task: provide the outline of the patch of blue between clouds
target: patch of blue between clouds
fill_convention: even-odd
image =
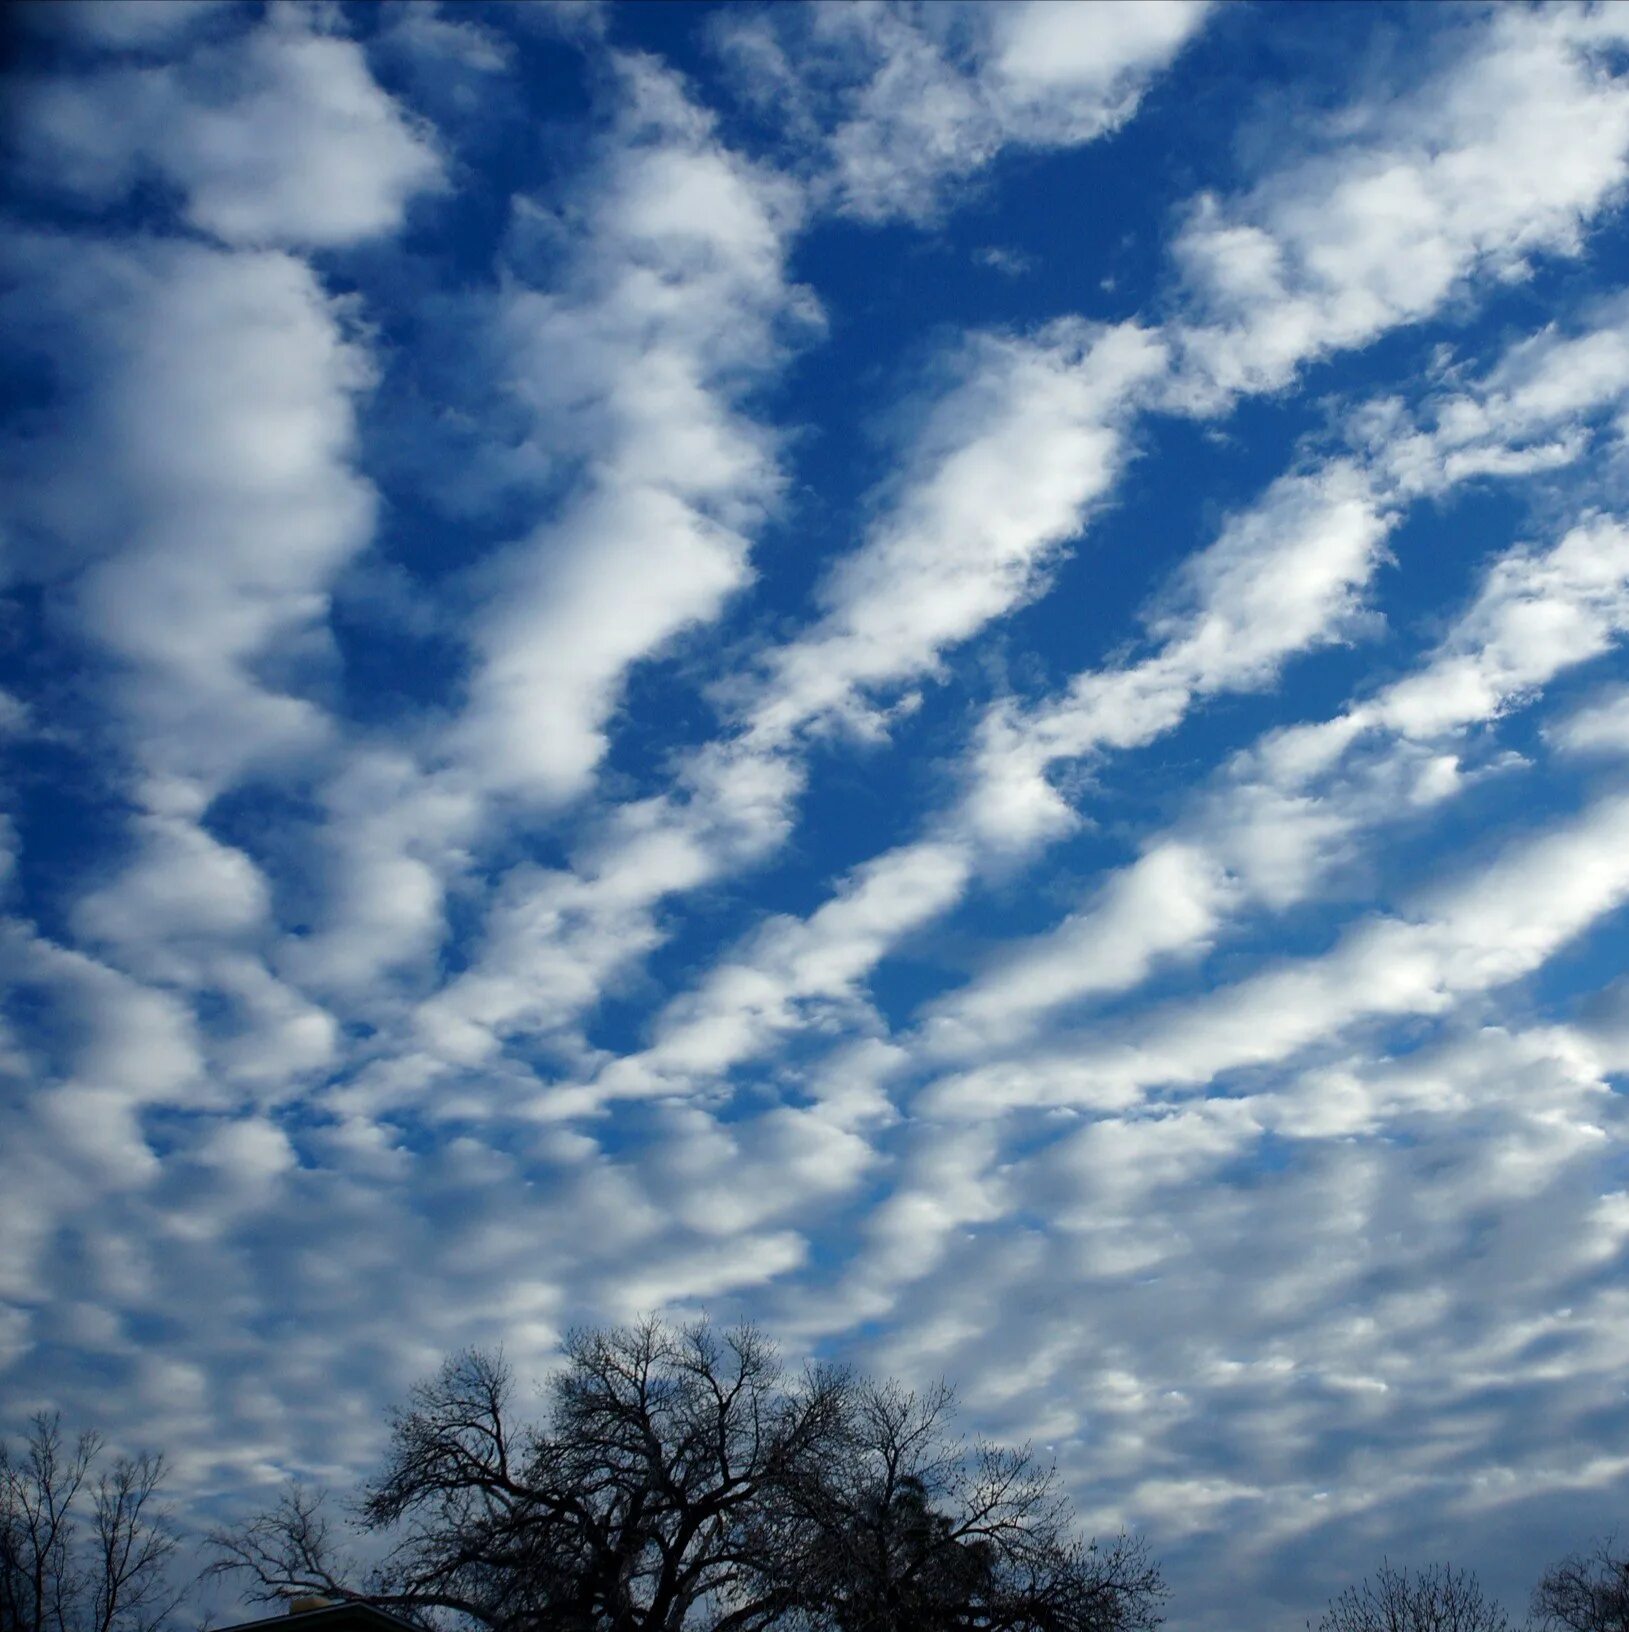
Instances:
[[[25,7],[14,37],[0,215],[7,230],[0,734],[7,767],[0,1132],[0,1429],[40,1406],[170,1450],[189,1527],[267,1497],[278,1473],[354,1479],[379,1451],[382,1410],[440,1351],[502,1339],[523,1371],[546,1372],[568,1327],[649,1311],[760,1319],[789,1349],[960,1385],[968,1426],[1048,1447],[1096,1527],[1136,1526],[1168,1565],[1174,1627],[1285,1632],[1379,1556],[1470,1564],[1515,1607],[1545,1560],[1610,1527],[1629,1496],[1622,1470],[1629,854],[1628,41],[1613,9],[1313,5],[443,6]]]

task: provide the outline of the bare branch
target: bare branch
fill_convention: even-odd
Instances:
[[[1105,1549],[1079,1542],[1053,1475],[1023,1450],[969,1445],[949,1434],[955,1400],[945,1384],[919,1392],[821,1367],[788,1378],[773,1345],[751,1326],[718,1332],[702,1322],[676,1329],[650,1319],[628,1327],[571,1333],[549,1392],[547,1425],[517,1428],[509,1419],[513,1380],[501,1357],[457,1354],[392,1417],[390,1455],[362,1495],[358,1522],[389,1542],[382,1564],[365,1579],[336,1553],[320,1502],[298,1491],[239,1535],[217,1537],[218,1569],[246,1571],[262,1599],[313,1593],[380,1603],[428,1625],[470,1625],[506,1632],[838,1632],[1124,1632],[1156,1626],[1163,1586],[1139,1545],[1123,1539]]]
[[[56,1415],[37,1415],[19,1451],[0,1443],[0,1627],[7,1632],[159,1632],[181,1601],[183,1592],[170,1580],[168,1566],[177,1544],[156,1496],[165,1474],[162,1458],[146,1453],[97,1469],[104,1448],[99,1434],[87,1432],[68,1445]]]
[[[1342,1592],[1330,1605],[1318,1625],[1318,1632],[1513,1632],[1505,1612],[1484,1594],[1474,1574],[1444,1563],[1417,1570],[1399,1569],[1384,1560],[1374,1575]]]
[[[1629,1632],[1629,1560],[1609,1536],[1594,1543],[1587,1552],[1571,1555],[1548,1567],[1533,1595],[1530,1613],[1540,1632]]]

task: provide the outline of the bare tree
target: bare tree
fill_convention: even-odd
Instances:
[[[629,1330],[576,1334],[568,1341],[566,1365],[553,1382],[548,1432],[512,1421],[513,1378],[503,1360],[473,1352],[455,1356],[393,1416],[391,1450],[383,1471],[363,1492],[356,1516],[364,1529],[390,1538],[384,1562],[361,1581],[347,1572],[317,1500],[297,1492],[243,1533],[215,1536],[220,1569],[246,1569],[263,1601],[311,1593],[374,1602],[425,1620],[442,1613],[497,1629],[607,1627],[672,1632],[698,1618],[717,1619],[742,1582],[739,1557],[744,1519],[770,1483],[822,1451],[839,1419],[845,1383],[837,1374],[812,1372],[788,1383],[772,1347],[750,1328],[717,1337],[703,1324],[675,1332],[650,1321]]]
[[[1416,1571],[1394,1568],[1385,1560],[1373,1576],[1339,1594],[1318,1624],[1318,1632],[1513,1632],[1505,1611],[1485,1596],[1474,1574],[1448,1565],[1432,1566]]]
[[[788,1505],[807,1530],[795,1545],[762,1548],[771,1575],[786,1581],[803,1617],[836,1632],[1133,1632],[1159,1625],[1164,1590],[1159,1572],[1140,1544],[1122,1536],[1105,1546],[1080,1540],[1053,1468],[1038,1464],[1029,1449],[967,1444],[951,1434],[954,1398],[945,1384],[919,1395],[890,1382],[856,1384],[836,1453],[787,1494]]]
[[[58,1416],[38,1414],[18,1449],[0,1441],[0,1632],[159,1632],[181,1600],[166,1569],[177,1541],[157,1498],[165,1471],[162,1457],[147,1453],[103,1463],[101,1436],[88,1432],[67,1443]]]
[[[513,1380],[503,1361],[471,1352],[455,1357],[394,1416],[388,1461],[355,1506],[356,1523],[388,1546],[381,1565],[362,1573],[342,1557],[318,1499],[297,1491],[243,1532],[217,1534],[218,1569],[246,1571],[262,1601],[318,1594],[377,1603],[424,1624],[472,1624],[499,1632],[762,1632],[776,1622],[835,1632],[929,1632],[929,1623],[962,1632],[1112,1632],[1155,1625],[1145,1612],[1158,1596],[1158,1574],[1128,1542],[1100,1552],[1070,1540],[1063,1501],[1025,1455],[941,1444],[948,1392],[921,1399],[826,1368],[787,1377],[772,1346],[750,1327],[716,1335],[705,1323],[674,1331],[652,1320],[628,1330],[576,1334],[550,1390],[547,1427],[517,1426],[512,1417]]]
[[[1543,1632],[1629,1632],[1629,1558],[1619,1553],[1611,1536],[1595,1543],[1588,1552],[1570,1555],[1549,1567],[1534,1592],[1531,1607],[1532,1619]]]

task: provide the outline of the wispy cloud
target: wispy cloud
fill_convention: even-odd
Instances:
[[[205,45],[181,62],[89,67],[78,75],[47,78],[23,85],[17,116],[26,163],[42,185],[72,194],[86,205],[108,205],[144,179],[156,179],[180,192],[184,220],[225,243],[244,246],[348,244],[399,227],[410,198],[443,180],[433,139],[415,128],[372,77],[357,42],[313,30],[297,9],[273,9],[264,25],[217,46]],[[118,17],[181,20],[184,14],[142,5],[94,24],[112,44],[131,39],[131,27],[160,31],[169,23],[117,22]]]
[[[1057,0],[1016,0],[1003,6],[954,8],[878,4],[746,9],[724,15],[715,33],[741,93],[780,121],[806,160],[816,196],[843,214],[874,223],[893,217],[929,220],[947,208],[956,190],[1006,148],[1065,148],[1102,138],[1133,116],[1146,87],[1206,22],[1209,0],[1133,0],[1120,6],[1080,7]]]
[[[1281,387],[1303,363],[1370,340],[1401,323],[1415,322],[1440,309],[1473,274],[1506,284],[1527,278],[1537,256],[1577,254],[1590,221],[1618,199],[1629,160],[1629,95],[1604,65],[1621,43],[1621,23],[1613,13],[1556,7],[1465,16],[1432,43],[1440,63],[1394,102],[1345,109],[1301,161],[1270,169],[1241,197],[1202,196],[1173,244],[1196,311],[1186,328],[1187,384],[1200,403],[1210,394]]]
[[[1256,11],[1180,4],[740,7],[704,19],[637,8],[106,4],[26,12],[10,74],[0,727],[9,780],[0,823],[0,1366],[9,1410],[53,1406],[171,1450],[184,1510],[200,1519],[294,1474],[347,1483],[377,1451],[381,1403],[451,1347],[502,1339],[522,1368],[546,1368],[566,1327],[660,1308],[757,1317],[798,1350],[961,1383],[973,1425],[1049,1447],[1094,1526],[1145,1526],[1196,1629],[1299,1627],[1340,1575],[1428,1535],[1513,1595],[1629,1488],[1621,1424],[1625,1000],[1629,329],[1617,283],[1629,135],[1620,20],[1603,8]]]
[[[783,264],[799,204],[796,193],[727,152],[675,80],[648,62],[629,57],[618,64],[624,87],[619,124],[563,224],[567,263],[546,291],[511,285],[500,320],[517,372],[514,387],[539,416],[538,434],[557,456],[583,462],[577,489],[534,537],[482,571],[487,613],[478,621],[470,704],[453,743],[485,785],[556,800],[583,791],[606,746],[603,731],[626,670],[686,628],[711,620],[749,579],[750,531],[775,501],[780,482],[772,438],[742,414],[737,401],[753,374],[773,364],[785,325],[817,315],[811,296],[788,282]]]

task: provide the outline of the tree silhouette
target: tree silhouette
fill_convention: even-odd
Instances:
[[[1347,1589],[1332,1601],[1318,1625],[1318,1632],[1513,1632],[1505,1612],[1485,1596],[1474,1574],[1445,1564],[1417,1570],[1397,1569],[1384,1560],[1373,1576]]]
[[[801,1604],[815,1622],[846,1632],[1108,1632],[1156,1626],[1164,1591],[1158,1571],[1139,1544],[1122,1536],[1106,1546],[1081,1541],[1074,1531],[1072,1513],[1051,1469],[1038,1465],[1027,1448],[969,1447],[947,1433],[955,1401],[947,1386],[918,1395],[895,1384],[864,1381],[854,1385],[840,1445],[807,1488],[794,1487],[789,1498],[807,1527],[807,1544],[790,1550]]]
[[[1588,1552],[1569,1556],[1548,1567],[1534,1593],[1531,1608],[1532,1618],[1544,1632],[1629,1632],[1629,1560],[1617,1550],[1611,1537],[1596,1542]]]
[[[217,1533],[217,1570],[248,1572],[254,1596],[271,1601],[312,1594],[377,1603],[424,1625],[487,1627],[496,1632],[759,1632],[779,1622],[813,1632],[1127,1632],[1156,1625],[1161,1579],[1138,1545],[1122,1538],[1106,1549],[1078,1541],[1052,1475],[1020,1452],[948,1439],[949,1389],[922,1396],[826,1367],[787,1377],[771,1344],[750,1327],[717,1334],[704,1324],[675,1329],[651,1320],[629,1329],[574,1334],[549,1389],[546,1426],[517,1425],[512,1418],[513,1377],[501,1359],[473,1352],[454,1357],[393,1416],[389,1457],[354,1505],[356,1523],[388,1544],[382,1562],[365,1572],[343,1555],[320,1498],[297,1490],[242,1531]]]
[[[0,1441],[0,1632],[159,1632],[181,1600],[166,1569],[177,1542],[157,1499],[166,1469],[162,1457],[146,1453],[104,1463],[101,1436],[89,1431],[67,1443],[58,1416],[39,1414],[18,1447]]]

